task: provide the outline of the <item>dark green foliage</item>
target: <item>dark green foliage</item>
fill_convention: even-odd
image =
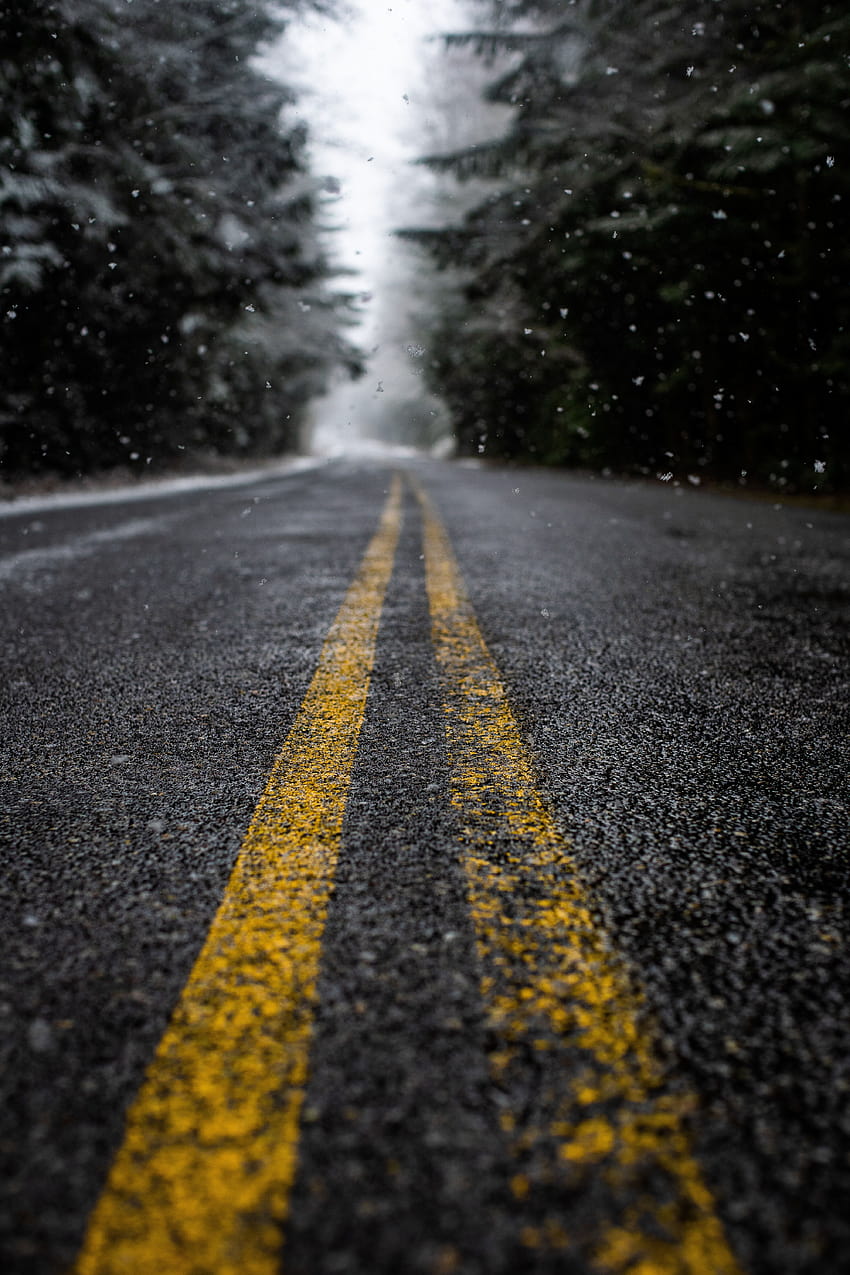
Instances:
[[[467,270],[463,302],[433,336],[432,382],[453,408],[463,449],[477,449],[485,431],[487,453],[570,463],[591,463],[648,473],[690,473],[802,486],[846,486],[850,477],[848,289],[850,254],[845,211],[850,203],[850,19],[837,3],[733,0],[645,1],[603,0],[558,4],[495,1],[487,35],[453,36],[489,57],[500,49],[512,59],[491,86],[490,97],[515,106],[509,130],[491,145],[427,160],[436,170],[494,178],[497,193],[445,232],[413,233],[437,258]]]
[[[239,0],[85,0],[35,0],[27,6],[0,6],[2,102],[0,109],[0,356],[0,458],[7,472],[47,469],[71,472],[128,461],[139,466],[197,448],[242,452],[272,452],[291,444],[298,410],[322,385],[329,366],[351,357],[321,286],[325,271],[314,230],[315,196],[304,169],[302,135],[281,123],[288,92],[253,70],[251,58],[284,28],[270,5]]]

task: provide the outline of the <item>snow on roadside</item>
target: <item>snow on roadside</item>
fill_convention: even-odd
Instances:
[[[78,536],[58,544],[23,549],[0,560],[0,583],[5,582],[20,574],[28,577],[89,555],[102,545],[135,538],[160,531],[174,519],[173,515],[153,518],[139,518],[105,529]]]
[[[221,475],[201,474],[176,478],[153,479],[138,483],[93,489],[61,491],[0,499],[0,517],[30,512],[93,505],[121,503],[177,495],[188,492],[239,486],[317,468],[328,463],[325,457],[294,457],[270,465]]]

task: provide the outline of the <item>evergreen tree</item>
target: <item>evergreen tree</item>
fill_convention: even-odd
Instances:
[[[4,377],[0,393],[0,444],[4,466],[11,471],[42,467],[72,471],[128,460],[140,464],[199,447],[244,451],[278,450],[291,442],[298,411],[336,361],[355,361],[339,333],[335,308],[323,290],[325,267],[315,234],[316,191],[305,170],[303,134],[282,122],[290,94],[252,68],[251,57],[284,29],[271,5],[235,0],[135,0],[131,8],[114,0],[36,0],[25,10],[0,8],[4,90],[0,118],[0,206],[4,237],[0,259],[0,324]]]
[[[647,472],[690,472],[801,483],[847,482],[848,320],[844,275],[848,250],[839,220],[850,186],[839,158],[848,134],[850,20],[833,4],[710,2],[583,0],[571,5],[503,0],[491,5],[493,28],[447,38],[488,56],[497,51],[513,56],[513,65],[490,85],[490,97],[515,107],[509,128],[492,143],[426,161],[458,177],[488,174],[499,188],[455,227],[414,234],[441,263],[461,262],[467,270],[466,296],[437,333],[434,382],[456,414],[462,448],[557,462],[605,464]]]

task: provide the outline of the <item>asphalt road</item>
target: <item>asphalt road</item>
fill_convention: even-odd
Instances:
[[[174,1010],[177,1035],[206,937],[225,914],[243,856],[259,873],[268,846],[327,839],[329,859],[298,873],[279,912],[298,939],[273,975],[238,972],[236,999],[254,985],[258,1039],[287,1038],[286,1087],[263,1108],[282,1120],[270,1202],[242,1207],[241,1188],[264,1171],[234,1122],[225,1151],[206,1130],[225,1120],[211,1041],[174,1047],[202,1054],[203,1100],[170,1163],[218,1154],[227,1191],[267,1247],[250,1258],[199,1256],[219,1224],[204,1215],[203,1169],[187,1169],[167,1208],[191,1212],[201,1237],[175,1256],[81,1257],[79,1271],[209,1275],[280,1268],[290,1275],[516,1275],[542,1273],[833,1275],[850,1271],[850,992],[848,820],[850,525],[846,516],[683,488],[439,462],[344,460],[228,486],[89,504],[24,508],[0,516],[2,664],[0,1258],[8,1275],[70,1271],[118,1172],[126,1122]],[[348,713],[352,754],[322,777],[295,768],[291,782],[323,811],[322,835],[298,831],[270,789],[273,764],[304,713],[313,714],[303,767]],[[216,960],[242,942],[268,883],[251,876]],[[263,1066],[237,1058],[222,1066],[237,1086],[268,1083]],[[386,577],[350,600],[368,548]],[[395,513],[386,500],[399,469],[431,496],[424,508],[406,477]],[[314,673],[326,658],[330,691],[311,709]],[[330,832],[330,783],[345,814],[341,834]],[[347,679],[368,691],[362,727]],[[360,622],[366,610],[379,627],[373,654]],[[166,1124],[165,1097],[138,1137]],[[350,612],[336,657],[327,635]],[[130,1186],[131,1207],[143,1211],[148,1188]],[[263,800],[279,824],[256,831]],[[245,1035],[235,1052],[263,1059]]]

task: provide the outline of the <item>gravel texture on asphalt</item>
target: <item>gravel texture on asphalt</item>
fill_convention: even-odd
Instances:
[[[410,461],[446,523],[474,609],[536,763],[540,786],[571,845],[601,923],[645,991],[664,1067],[698,1096],[689,1131],[742,1269],[752,1275],[837,1275],[850,1269],[850,952],[848,948],[848,737],[850,522],[846,516],[681,488],[486,466]],[[0,1256],[9,1275],[51,1275],[68,1269],[122,1133],[122,1121],[220,900],[256,800],[311,678],[321,644],[379,518],[393,466],[364,460],[339,462],[237,486],[8,514],[0,522],[0,647],[2,651],[0,965]],[[448,791],[442,708],[430,637],[418,510],[408,494],[405,526],[385,607],[326,935],[310,1077],[283,1266],[294,1275],[584,1271],[569,1250],[557,1258],[517,1248],[523,1208],[509,1193],[496,1101],[488,1075],[476,956]]]

